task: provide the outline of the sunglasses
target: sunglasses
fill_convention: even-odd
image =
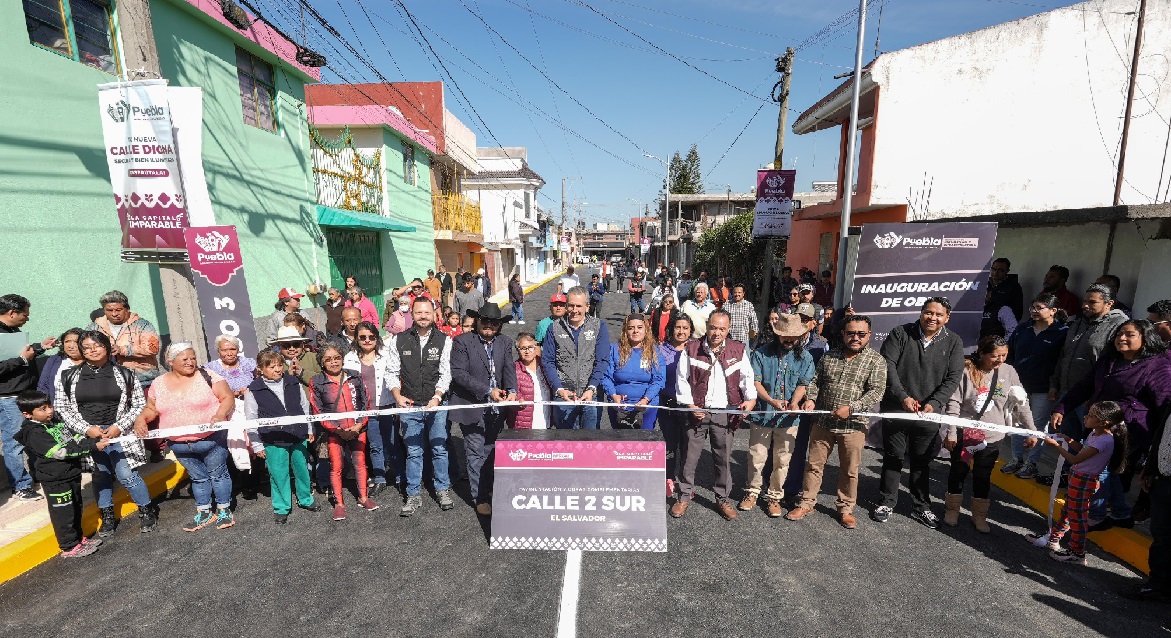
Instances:
[[[848,338],[856,338],[860,339],[865,337],[871,333],[868,331],[846,331],[842,334]]]
[[[378,337],[371,335],[362,335],[357,337],[359,341],[376,341]]]

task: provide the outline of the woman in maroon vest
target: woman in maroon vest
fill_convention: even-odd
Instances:
[[[543,371],[540,360],[540,348],[533,333],[521,332],[515,341],[519,359],[515,362],[517,378],[518,401],[550,401],[551,392]],[[547,429],[552,423],[552,405],[537,406],[529,405],[522,408],[511,409],[507,418],[508,427],[518,429]]]

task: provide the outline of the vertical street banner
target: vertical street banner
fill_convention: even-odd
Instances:
[[[182,251],[184,247],[183,229],[188,225],[184,193],[173,132],[166,80],[145,80],[98,84],[100,116],[103,126],[103,136],[115,202],[122,230],[122,250],[127,251]]]
[[[250,305],[240,248],[235,226],[207,226],[185,229],[184,236],[203,322],[208,351],[214,357],[216,337],[223,334],[238,337],[242,343],[242,352],[254,357],[259,350]]]
[[[666,507],[664,498],[666,445],[656,432],[600,430],[505,430],[496,442],[490,547],[494,549],[621,551],[666,552]]]
[[[755,213],[753,222],[752,237],[777,237],[786,238],[790,235],[793,212],[793,199],[796,170],[758,170]]]
[[[891,223],[863,224],[852,288],[851,305],[856,313],[870,316],[873,322],[872,348],[878,349],[893,327],[918,320],[921,307],[928,297],[948,297],[953,307],[947,328],[958,334],[969,349],[975,346],[979,336],[990,266],[995,247],[997,224],[990,222],[939,222],[935,223]]]

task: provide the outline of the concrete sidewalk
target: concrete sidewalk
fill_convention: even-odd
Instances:
[[[526,295],[551,281],[558,279],[564,274],[565,270],[558,270],[541,276],[529,283],[524,285],[523,290]],[[503,308],[509,304],[509,299],[507,287],[507,281],[504,286],[486,300],[490,303],[494,303]]]

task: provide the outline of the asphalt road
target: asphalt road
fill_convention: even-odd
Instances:
[[[830,467],[816,515],[798,523],[769,519],[759,509],[727,523],[711,508],[711,491],[701,488],[686,518],[668,520],[669,553],[584,554],[577,626],[579,636],[1057,636],[1171,636],[1165,627],[1171,608],[1130,602],[1114,592],[1138,580],[1136,572],[1093,549],[1088,568],[1056,563],[1024,540],[1022,532],[1043,527],[1044,519],[994,487],[993,534],[977,534],[965,516],[957,528],[933,532],[908,519],[907,495],[888,524],[874,524],[859,511],[859,529],[844,531],[831,516],[836,470]],[[193,511],[192,501],[181,495],[164,502],[158,530],[140,535],[133,521],[90,558],[71,562],[57,558],[0,587],[0,635],[26,637],[98,633],[104,636],[306,635],[367,636],[554,636],[566,553],[487,549],[487,522],[478,519],[467,502],[466,482],[456,488],[464,500],[445,513],[427,496],[420,514],[400,519],[396,495],[383,493],[384,508],[372,513],[354,511],[346,522],[334,523],[326,512],[294,511],[287,526],[273,525],[268,499],[239,500],[236,527],[190,534],[179,530]],[[860,484],[861,508],[869,508],[878,488],[878,455],[867,450]],[[732,476],[741,483],[747,461],[747,432],[737,434]],[[529,328],[543,315],[549,292],[529,294]],[[603,312],[611,319],[625,314],[625,294],[609,297]],[[947,467],[937,463],[933,472],[935,494],[942,495]],[[699,485],[711,485],[710,460],[701,461]]]

